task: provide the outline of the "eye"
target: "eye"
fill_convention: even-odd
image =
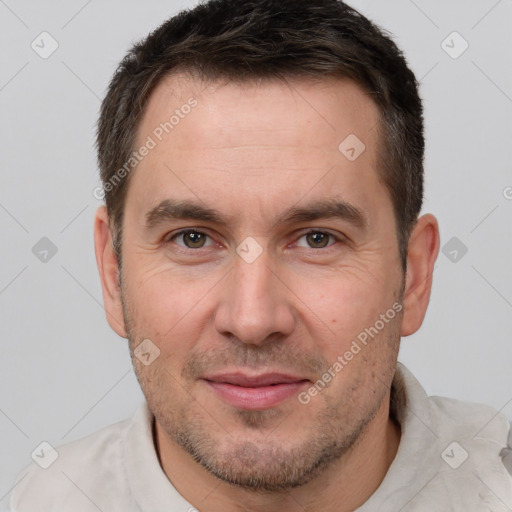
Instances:
[[[316,249],[320,249],[332,245],[338,241],[338,238],[331,234],[323,231],[311,231],[301,236],[298,240],[297,245],[303,247],[308,247]],[[301,239],[305,239],[305,243],[300,243]],[[330,239],[333,240],[329,243]]]
[[[190,249],[198,249],[212,245],[212,241],[211,238],[208,244],[207,242],[210,237],[204,233],[195,230],[189,229],[177,233],[167,239],[167,242],[174,241],[178,245]]]

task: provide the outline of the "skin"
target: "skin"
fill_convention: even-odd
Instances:
[[[405,277],[400,262],[392,202],[377,172],[378,109],[356,84],[346,80],[244,83],[202,83],[184,74],[165,78],[153,92],[137,134],[137,147],[192,96],[198,104],[138,165],[132,176],[126,200],[123,231],[121,288],[106,208],[99,207],[95,221],[95,245],[108,321],[117,334],[130,340],[131,354],[143,339],[150,339],[161,353],[148,367],[133,357],[136,374],[155,418],[155,442],[162,468],[178,491],[200,511],[350,511],[363,504],[378,487],[395,456],[401,431],[389,413],[390,390],[401,336],[414,333],[423,321],[430,295],[433,268],[440,244],[437,221],[430,213],[419,218],[412,232],[408,249],[408,269]],[[249,376],[274,371],[293,374],[307,381],[301,389],[307,391],[365,329],[373,325],[395,303],[404,308],[305,405],[294,395],[273,407],[249,411],[226,402],[201,378],[214,372],[237,371]],[[169,219],[148,230],[145,214],[165,199],[192,200],[221,212],[227,219],[226,224],[188,219]],[[286,209],[328,199],[340,199],[358,208],[367,220],[362,227],[343,217],[284,223],[277,219]],[[355,161],[349,161],[337,147],[350,134],[355,134],[367,147]],[[249,264],[235,250],[247,236],[255,239],[263,252]],[[196,248],[189,237],[172,237],[183,228],[196,228],[203,247]]]

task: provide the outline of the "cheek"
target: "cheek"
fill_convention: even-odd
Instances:
[[[341,343],[355,336],[362,330],[375,322],[381,314],[391,307],[394,301],[393,290],[397,287],[386,278],[379,280],[363,272],[354,273],[342,270],[328,277],[311,282],[307,285],[296,280],[295,288],[298,295],[307,307],[304,311],[313,321],[315,317],[328,327],[336,343]]]
[[[311,298],[317,312],[329,329],[326,337],[312,335],[315,339],[315,349],[322,352],[329,365],[333,365],[338,361],[336,377],[333,381],[334,389],[357,386],[358,379],[362,379],[369,385],[368,389],[379,387],[377,380],[370,385],[372,377],[366,373],[376,370],[376,374],[386,373],[386,369],[391,366],[399,343],[399,316],[393,305],[400,307],[396,301],[393,287],[387,282],[381,283],[379,287],[371,287],[363,280],[356,280],[337,284],[331,283],[324,291]]]
[[[200,317],[205,314],[201,299],[204,294],[204,283],[184,282],[167,271],[142,271],[137,276],[126,271],[130,278],[125,280],[126,297],[127,307],[130,319],[131,335],[135,338],[134,343],[146,338],[152,340],[160,349],[163,356],[170,356],[179,359],[181,353],[185,353],[190,349],[188,341],[197,337],[201,322]]]

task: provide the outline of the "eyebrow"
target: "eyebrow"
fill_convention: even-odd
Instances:
[[[302,207],[293,206],[281,214],[275,219],[274,224],[290,224],[325,219],[337,218],[348,222],[358,228],[368,228],[368,218],[364,211],[354,205],[340,199],[316,200]],[[145,214],[145,226],[148,230],[166,222],[176,220],[193,220],[207,222],[222,225],[228,225],[233,218],[226,216],[217,210],[204,206],[196,201],[188,200],[178,200],[165,199]]]
[[[204,206],[196,202],[188,200],[178,201],[166,199],[162,201],[155,207],[146,213],[145,218],[145,225],[147,229],[151,229],[158,225],[171,220],[186,219],[202,221],[206,221],[218,224],[227,224],[227,219],[216,210]]]

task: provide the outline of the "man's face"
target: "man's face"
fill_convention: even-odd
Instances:
[[[147,366],[134,356],[135,369],[147,401],[156,418],[158,431],[172,444],[182,446],[216,476],[245,486],[270,490],[301,485],[350,448],[366,426],[385,406],[398,352],[401,315],[398,311],[403,282],[391,199],[377,173],[378,108],[358,87],[347,80],[311,84],[303,81],[200,85],[184,75],[165,79],[153,93],[138,131],[136,149],[149,141],[148,136],[156,143],[133,172],[125,205],[121,279],[125,321],[132,353],[143,340],[147,361],[160,354]],[[161,128],[175,114],[171,127]]]

